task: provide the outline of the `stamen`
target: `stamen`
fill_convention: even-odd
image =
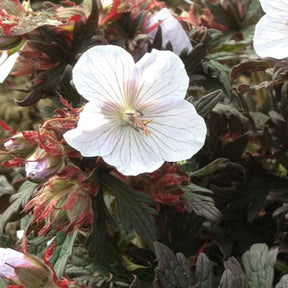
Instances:
[[[129,116],[130,123],[128,123],[130,126],[138,132],[141,130],[143,130],[144,135],[147,136],[148,136],[149,131],[146,125],[150,123],[153,119],[152,118],[145,120],[139,119],[142,118],[144,116],[143,113],[137,110],[135,111],[138,113],[135,113],[131,112],[125,114],[128,116]]]

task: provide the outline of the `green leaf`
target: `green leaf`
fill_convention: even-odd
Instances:
[[[269,251],[268,245],[264,244],[253,244],[249,251],[245,252],[242,258],[242,262],[247,276],[248,282],[248,288],[272,288],[273,279],[274,275],[274,267],[278,253],[278,249],[272,249]]]
[[[196,266],[195,279],[195,286],[198,288],[212,288],[213,280],[213,273],[212,266],[207,256],[203,253],[201,253],[198,258]]]
[[[288,274],[285,275],[281,277],[283,278],[281,278],[279,283],[274,287],[277,288],[287,288],[288,286]]]
[[[212,191],[202,187],[198,186],[195,184],[191,184],[182,188],[185,192],[182,197],[182,198],[186,200],[185,205],[186,210],[190,213],[193,211],[195,213],[200,216],[202,216],[208,220],[212,221],[213,222],[219,222],[221,218],[221,212],[216,208],[214,200],[209,196],[202,195],[202,193],[206,194],[213,194],[213,192]]]
[[[185,256],[181,253],[174,254],[167,246],[158,242],[153,243],[155,247],[155,251],[158,261],[158,265],[155,270],[158,277],[163,287],[168,288],[192,288],[193,282],[189,264]]]
[[[234,257],[230,257],[227,261],[224,262],[225,270],[222,276],[219,287],[224,288],[231,288],[229,287],[238,288],[248,288],[248,285],[246,276],[242,269],[241,265],[240,264]]]
[[[230,74],[230,70],[224,65],[213,59],[213,56],[208,55],[210,56],[208,57],[207,55],[207,61],[203,63],[203,68],[204,72],[215,78],[219,80],[225,89],[225,91],[229,96],[231,93],[231,87]],[[222,59],[217,59],[220,60],[224,60]]]
[[[153,242],[157,240],[156,232],[156,228],[154,224],[154,221],[151,215],[156,215],[156,210],[148,205],[153,205],[154,203],[153,199],[148,195],[134,190],[125,183],[112,175],[108,174],[103,174],[102,178],[107,186],[111,187],[114,192],[115,192],[119,218],[122,225],[125,231],[129,232],[132,227],[146,242],[153,251]]]
[[[6,288],[7,286],[7,281],[3,280],[5,279],[0,278],[0,288]]]
[[[192,177],[201,177],[205,176],[210,175],[220,170],[225,169],[225,168],[230,161],[228,159],[224,158],[218,158],[204,167],[194,172],[186,172]]]
[[[5,211],[1,216],[0,225],[0,231],[3,231],[5,227],[8,222],[14,221],[20,217],[19,215],[20,213],[24,208],[30,199],[35,189],[38,184],[32,182],[27,180],[20,187],[17,193],[11,196],[10,200],[12,203]],[[25,214],[21,215],[24,216]]]
[[[212,92],[206,95],[202,96],[199,100],[194,103],[196,109],[199,115],[200,115],[203,117],[207,116],[212,110],[218,102],[223,101],[223,91],[220,89],[217,90]]]
[[[59,278],[63,277],[65,274],[65,269],[68,259],[71,257],[74,243],[77,235],[78,233],[78,229],[71,234],[69,235],[63,232],[58,232],[56,238],[55,243],[56,241],[55,249],[52,257],[51,257],[50,261],[54,267],[56,273]]]
[[[88,249],[88,255],[92,258],[94,258],[100,250],[104,244],[105,238],[108,234],[106,223],[107,221],[111,225],[115,227],[117,226],[108,210],[107,206],[105,205],[103,193],[103,187],[99,184],[98,194],[97,192],[97,197],[93,196],[91,197],[93,212],[93,229],[89,236],[87,243],[89,248]]]

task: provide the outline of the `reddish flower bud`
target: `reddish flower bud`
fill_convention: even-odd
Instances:
[[[4,143],[4,147],[6,148],[7,152],[14,155],[18,157],[27,157],[33,150],[36,146],[37,144],[34,140],[34,142],[29,141],[25,135],[23,135],[24,131],[23,133],[18,133],[14,135],[8,140]],[[34,135],[36,133],[35,131]]]
[[[82,182],[75,179],[68,179],[65,174],[62,176],[56,175],[49,178],[49,181],[40,187],[36,195],[26,206],[24,210],[27,211],[33,209],[33,222],[38,222],[43,221],[44,226],[39,233],[41,235],[46,233],[53,228],[67,232],[71,232],[79,228],[83,224],[88,225],[93,222],[93,213],[91,203],[90,195],[95,193],[95,184]],[[69,169],[69,166],[63,173]]]

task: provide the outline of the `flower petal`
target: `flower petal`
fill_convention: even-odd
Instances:
[[[286,1],[280,0],[272,0],[274,1],[268,0],[260,0],[260,3],[264,12],[269,16],[276,18],[274,19],[279,19],[279,17],[287,20],[288,10],[288,4]]]
[[[100,103],[111,102],[117,103],[122,106],[129,97],[128,93],[131,91],[130,87],[130,83],[134,78],[133,73],[135,64],[131,55],[126,51],[120,47],[111,45],[100,45],[92,48],[87,51],[80,57],[73,70],[73,81],[77,90],[83,97],[89,101],[92,101]]]
[[[0,77],[0,83],[3,83],[6,78],[8,77],[16,62],[19,56],[19,54],[20,53],[16,52],[9,56],[8,55],[7,51],[5,51],[1,54],[0,61],[0,70],[1,68]]]
[[[274,18],[269,17],[268,15],[264,15],[256,25],[253,43],[256,53],[261,57],[272,57],[277,59],[281,59],[287,57],[288,57],[288,25]]]
[[[109,115],[103,113],[103,108],[98,107],[94,102],[88,102],[85,106],[82,113],[80,113],[80,117],[77,128],[71,130],[65,133],[63,136],[67,143],[74,148],[79,151],[82,155],[86,157],[103,156],[110,153],[112,151],[118,140],[118,135],[121,129],[121,123],[118,118],[109,117]]]
[[[154,145],[151,138],[146,136],[140,130],[139,132],[132,128],[127,126],[121,130],[122,132],[119,136],[117,143],[115,147],[111,153],[103,157],[104,161],[116,167],[118,171],[125,175],[132,175],[134,176],[146,172],[152,172],[159,168],[164,162],[164,160],[158,152],[158,148]]]
[[[147,31],[152,30],[147,34],[154,38],[158,29],[152,29],[149,27],[152,27],[160,21],[162,21],[160,25],[162,33],[162,47],[165,48],[169,41],[171,42],[174,54],[175,53],[179,56],[183,49],[186,49],[189,54],[193,50],[192,45],[185,31],[179,22],[171,13],[168,8],[164,8],[157,12],[151,15],[147,29]]]
[[[141,110],[143,105],[152,104],[155,102],[166,102],[174,103],[184,99],[189,83],[189,78],[184,67],[183,63],[179,57],[170,51],[160,51],[153,49],[151,53],[147,53],[135,64],[141,76],[138,82],[137,93],[135,96],[137,98],[136,103],[137,109]]]
[[[146,111],[147,115],[153,119],[148,128],[150,132],[147,137],[151,137],[153,141],[153,146],[158,148],[158,154],[167,161],[182,161],[190,158],[201,149],[205,141],[207,129],[204,119],[199,115],[197,113],[193,105],[186,101],[180,101],[178,105],[170,109],[159,111],[157,114],[149,113],[149,110]]]

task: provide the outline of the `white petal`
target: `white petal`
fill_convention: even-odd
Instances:
[[[147,115],[153,119],[151,123],[148,124],[148,129],[150,132],[147,137],[151,137],[153,141],[153,146],[158,146],[158,152],[161,156],[161,157],[167,161],[182,161],[190,158],[201,149],[205,141],[207,129],[204,119],[198,115],[193,105],[186,101],[181,101],[173,108],[161,111],[154,115],[147,110]]]
[[[287,19],[288,11],[288,4],[286,0],[260,0],[260,3],[265,13],[269,16],[274,17],[277,19],[279,19],[279,17],[283,19]]]
[[[192,45],[185,31],[179,22],[171,13],[168,8],[164,8],[157,12],[151,15],[147,29],[148,29],[156,24],[160,21],[162,21],[160,25],[162,33],[162,45],[164,49],[169,41],[170,41],[172,45],[173,51],[175,53],[179,56],[183,49],[186,49],[189,54],[192,50]],[[157,33],[157,28],[147,33],[152,37],[153,39]]]
[[[154,49],[151,53],[147,53],[135,64],[141,76],[138,82],[137,100],[137,109],[143,109],[142,105],[147,105],[152,104],[155,102],[166,102],[174,103],[184,99],[189,83],[189,78],[184,67],[183,63],[179,57],[170,51],[159,51]]]
[[[257,24],[255,28],[255,32],[253,42],[254,48],[257,54],[261,57],[272,57],[277,59],[281,59],[287,57],[288,57],[288,25],[284,23],[279,20],[272,18],[267,15],[264,15]],[[288,12],[287,15],[288,18]]]
[[[198,115],[193,105],[188,102],[183,100],[175,107],[164,111],[160,111],[156,114],[148,114],[154,119],[147,126],[149,132],[147,136],[140,131],[138,132],[128,126],[123,131],[114,150],[103,158],[106,162],[116,167],[123,175],[137,175],[146,172],[152,172],[159,168],[165,161],[182,161],[190,158],[201,149],[204,144],[206,136],[206,125],[203,118]],[[147,116],[149,111],[147,109]]]
[[[119,135],[118,135],[121,131],[121,122],[119,118],[103,114],[103,108],[98,107],[94,102],[88,102],[85,106],[83,111],[80,115],[77,128],[71,130],[65,133],[63,136],[67,143],[74,148],[80,152],[83,156],[88,157],[99,156],[103,156],[110,153],[114,148],[118,140]]]
[[[92,48],[87,51],[80,57],[73,70],[73,81],[79,94],[89,101],[94,101],[99,103],[108,102],[112,102],[117,103],[121,106],[125,105],[126,102],[129,97],[128,93],[131,92],[130,85],[134,78],[133,73],[135,65],[133,58],[129,53],[120,47],[111,45],[106,45],[104,46],[100,45]]]
[[[141,130],[139,132],[128,126],[122,128],[122,132],[119,136],[117,144],[111,154],[107,155],[103,157],[104,161],[116,167],[118,171],[125,175],[137,175],[146,172],[152,172],[159,168],[164,162],[164,160],[158,152],[157,146],[153,145],[152,138],[143,134]]]
[[[6,78],[8,77],[16,62],[19,56],[19,54],[20,53],[16,52],[9,56],[8,55],[7,51],[5,51],[1,54],[0,61],[0,83],[3,83]]]

